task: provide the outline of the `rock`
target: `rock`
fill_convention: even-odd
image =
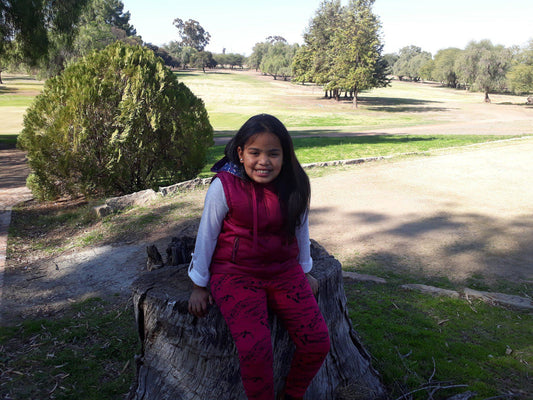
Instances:
[[[136,206],[140,206],[145,204],[151,201],[157,197],[157,193],[153,189],[149,189],[123,196],[115,197],[107,199],[104,205],[93,207],[93,211],[96,213],[97,217],[102,218],[110,214],[124,209],[128,207]]]
[[[443,289],[431,286],[420,284],[406,284],[401,286],[403,289],[419,291],[424,293],[441,296],[445,296],[455,298],[459,298],[461,293],[451,290]]]
[[[98,218],[102,218],[112,213],[113,211],[113,209],[109,206],[106,204],[98,206],[92,208]]]
[[[384,284],[388,282],[385,279],[378,277],[370,275],[362,274],[354,272],[347,271],[343,271],[342,274],[344,278],[352,279],[358,281],[368,281],[376,283]]]
[[[494,293],[490,292],[478,291],[468,288],[467,287],[464,291],[465,296],[468,297],[478,298],[484,301],[491,303],[496,303],[500,304],[529,310],[533,309],[533,303],[531,299],[514,295],[510,295],[501,293]]]
[[[170,186],[164,187],[159,187],[159,192],[162,196],[166,196],[177,192],[183,190],[189,190],[198,187],[207,185],[211,182],[212,178],[197,178],[195,179],[178,183]]]
[[[147,189],[142,191],[141,191],[127,195],[107,199],[106,204],[114,210],[112,211],[118,211],[124,209],[128,207],[136,206],[140,206],[145,204],[151,201],[157,197],[157,193],[151,189]]]

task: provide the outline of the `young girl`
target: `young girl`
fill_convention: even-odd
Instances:
[[[206,314],[208,304],[216,302],[232,334],[239,354],[241,377],[248,399],[274,400],[272,347],[267,307],[273,310],[283,322],[296,347],[290,371],[286,379],[284,392],[277,399],[302,399],[310,383],[322,364],[329,350],[329,337],[327,328],[314,296],[318,288],[317,281],[309,273],[312,267],[308,226],[308,208],[310,197],[309,180],[296,158],[291,139],[284,125],[272,115],[260,114],[249,119],[226,146],[225,157],[214,165],[212,170],[217,173],[208,190],[189,274],[195,285],[189,301],[189,312],[200,317]]]

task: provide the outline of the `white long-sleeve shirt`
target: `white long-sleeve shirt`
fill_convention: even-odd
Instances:
[[[199,286],[205,287],[209,284],[210,274],[209,269],[214,252],[224,219],[229,210],[222,183],[219,178],[215,178],[208,189],[205,200],[204,208],[201,219],[197,235],[194,251],[188,272],[189,276],[194,283]],[[298,260],[305,274],[312,269],[313,263],[310,253],[310,245],[308,221],[308,211],[302,217],[301,223],[296,229],[295,234],[299,248]]]

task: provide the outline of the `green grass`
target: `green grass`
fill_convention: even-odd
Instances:
[[[384,382],[389,389],[392,398],[397,398],[406,393],[426,386],[467,385],[437,392],[435,399],[442,399],[470,390],[477,393],[476,400],[513,393],[513,398],[524,399],[533,392],[533,384],[530,378],[533,360],[533,344],[531,340],[533,329],[533,318],[530,313],[491,306],[478,301],[470,303],[465,300],[431,296],[403,290],[395,284],[377,285],[361,283],[350,283],[345,286],[348,301],[349,315],[363,342],[373,357],[373,364],[383,376]],[[412,399],[428,399],[429,389],[418,392]]]
[[[42,90],[43,82],[37,81],[33,78],[29,76],[2,74],[4,84],[0,86],[0,146],[14,147],[16,144],[16,138],[23,127],[23,116],[27,107],[32,103],[36,95]]]
[[[139,352],[139,346],[131,303],[117,302],[113,305],[97,297],[72,306],[61,316],[54,318],[31,320],[25,321],[14,327],[0,327],[0,368],[3,382],[0,386],[0,397],[4,399],[82,399],[86,400],[121,399],[128,390],[134,378],[134,366],[133,355]]]
[[[439,149],[459,147],[488,142],[509,139],[522,136],[472,135],[419,135],[415,136],[403,135],[389,135],[338,137],[298,137],[300,132],[290,131],[293,135],[298,136],[293,138],[294,148],[299,161],[303,164],[330,161],[394,155],[410,153],[420,153]],[[213,174],[209,170],[213,164],[223,156],[225,145],[212,146],[208,151],[206,165],[200,175],[205,177]]]
[[[252,115],[265,112],[275,115],[289,128],[306,128],[341,127],[359,130],[417,125],[436,122],[435,115],[421,113],[409,115],[398,113],[392,113],[381,110],[374,110],[369,106],[363,104],[355,113],[350,101],[336,101],[323,98],[323,93],[321,88],[298,85],[282,81],[276,81],[270,78],[260,79],[243,72],[237,72],[232,74],[208,73],[178,73],[178,79],[184,83],[198,96],[204,101],[215,131],[220,132],[237,129]],[[429,103],[425,100],[419,101],[413,100],[420,109]],[[431,110],[439,112],[440,108],[435,107]]]

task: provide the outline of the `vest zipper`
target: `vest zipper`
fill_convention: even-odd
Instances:
[[[234,240],[234,244],[232,254],[232,262],[235,263],[238,249],[239,247],[239,237],[236,237]]]

